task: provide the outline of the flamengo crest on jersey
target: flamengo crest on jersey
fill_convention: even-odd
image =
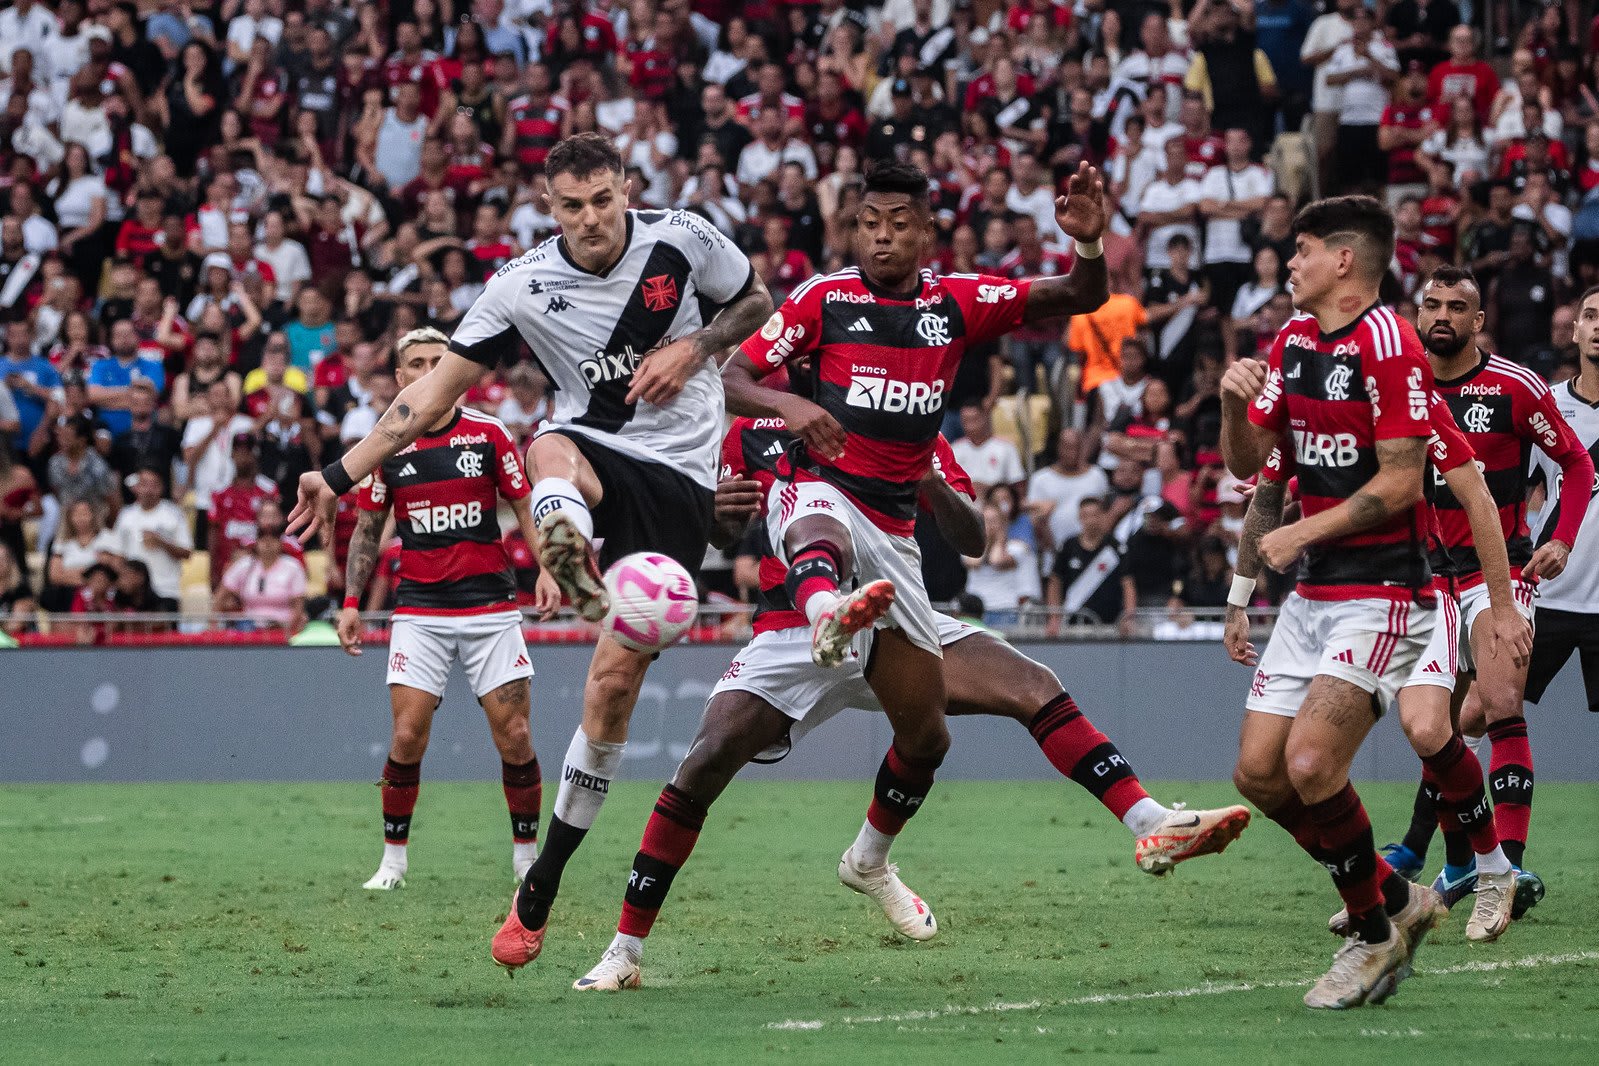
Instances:
[[[710,360],[694,373],[678,397],[663,407],[625,401],[634,372],[649,352],[694,333],[752,286],[755,277],[745,254],[701,217],[683,211],[626,211],[627,239],[622,257],[602,276],[585,271],[572,260],[561,237],[552,238],[498,270],[452,333],[451,349],[488,367],[517,356],[519,339],[526,342],[556,392],[550,426],[580,433],[626,455],[674,467],[708,488],[714,488],[718,435],[724,403],[719,368]]]
[[[1599,615],[1599,476],[1596,477],[1586,514],[1569,553],[1566,569],[1557,577],[1539,581],[1538,607],[1556,610]],[[1589,401],[1576,393],[1573,379],[1552,386],[1551,394],[1557,409],[1581,446],[1599,468],[1599,396]],[[1540,476],[1549,494],[1540,515],[1534,541],[1539,546],[1549,540],[1560,521],[1560,502],[1563,485],[1560,467],[1547,455],[1540,451],[1534,454],[1534,476]]]
[[[444,429],[424,434],[406,449],[388,459],[361,485],[356,503],[364,511],[385,512],[392,506],[401,548],[396,614],[447,614],[516,609],[516,587],[510,556],[502,539],[496,514],[498,498],[517,501],[531,492],[517,448],[505,426],[495,418],[463,408]]]
[[[1278,336],[1269,355],[1266,385],[1248,413],[1251,420],[1291,443],[1301,502],[1308,517],[1349,498],[1376,474],[1378,441],[1433,436],[1429,405],[1434,392],[1431,372],[1415,329],[1383,305],[1374,305],[1340,330],[1323,335],[1314,316],[1300,314],[1289,321]],[[1298,591],[1312,599],[1403,598],[1425,594],[1431,579],[1424,548],[1432,519],[1423,502],[1369,530],[1312,546],[1302,563]]]
[[[810,354],[816,402],[837,420],[847,434],[843,455],[832,461],[809,455],[794,473],[797,478],[826,480],[844,492],[876,526],[894,535],[909,536],[914,528],[918,480],[927,471],[944,412],[944,398],[966,349],[1004,335],[1021,324],[1031,281],[972,274],[937,276],[924,269],[916,295],[906,298],[882,295],[868,284],[856,268],[814,278],[795,289],[762,329],[743,343],[742,350],[760,373],[771,372],[802,355]]]

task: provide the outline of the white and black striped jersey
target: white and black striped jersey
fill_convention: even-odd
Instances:
[[[1599,476],[1586,514],[1570,551],[1566,568],[1558,577],[1541,580],[1538,585],[1538,606],[1561,611],[1599,614]],[[1576,393],[1573,379],[1552,386],[1551,391],[1557,410],[1599,468],[1599,396],[1586,398]],[[1542,479],[1547,491],[1547,500],[1539,516],[1539,522],[1533,538],[1535,544],[1541,546],[1560,523],[1559,509],[1561,469],[1543,450],[1534,450],[1533,468],[1534,480]]]
[[[498,270],[454,330],[451,349],[487,367],[516,356],[518,338],[525,341],[555,389],[555,407],[549,426],[583,434],[623,454],[672,467],[713,489],[725,406],[719,368],[711,361],[696,372],[679,395],[665,407],[624,402],[635,370],[647,353],[701,329],[723,307],[746,294],[755,282],[747,256],[703,218],[684,211],[627,211],[625,251],[608,271],[595,275],[577,265],[558,235]]]

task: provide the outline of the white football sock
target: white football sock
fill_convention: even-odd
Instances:
[[[1496,844],[1491,852],[1485,853],[1477,853],[1476,858],[1476,869],[1479,874],[1503,874],[1514,868],[1503,851],[1501,846]]]
[[[1463,738],[1465,744],[1472,753],[1480,759],[1481,749],[1486,740],[1486,736],[1475,736],[1465,735]]]
[[[626,744],[590,741],[580,726],[575,732],[564,761],[561,781],[553,810],[554,816],[573,828],[587,830],[591,827],[607,795],[609,786],[619,767]]]
[[[626,953],[628,957],[636,963],[641,959],[644,945],[644,938],[620,933],[615,934],[610,946],[611,949],[620,949]]]
[[[1137,840],[1151,834],[1172,811],[1148,796],[1135,803],[1122,818],[1124,824]]]
[[[522,872],[537,859],[537,842],[513,842],[513,868]]]
[[[865,821],[851,849],[852,865],[859,871],[875,870],[886,866],[890,849],[895,837],[881,832]]]
[[[557,511],[563,511],[572,521],[585,538],[592,541],[594,527],[591,513],[580,492],[574,484],[567,480],[558,478],[543,478],[535,484],[532,491],[532,513],[536,525],[541,526],[547,517]]]
[[[408,846],[404,844],[394,844],[385,842],[381,866],[403,872],[408,869]]]

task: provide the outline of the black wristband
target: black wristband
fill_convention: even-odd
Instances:
[[[334,462],[323,468],[321,473],[328,486],[339,496],[343,496],[355,487],[355,482],[346,471],[341,460]]]

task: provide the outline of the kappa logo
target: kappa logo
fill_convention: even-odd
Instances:
[[[464,451],[458,456],[456,465],[463,477],[474,478],[482,476],[483,472],[483,465],[481,456],[476,451]]]
[[[928,312],[922,315],[918,321],[916,329],[919,336],[930,346],[937,347],[950,345],[951,339],[948,329],[948,319],[944,316]]]
[[[395,477],[400,478],[417,475],[417,471],[413,463],[408,462],[398,473]]]
[[[1349,399],[1349,387],[1353,373],[1352,368],[1347,364],[1341,364],[1334,367],[1329,374],[1324,384],[1328,400],[1341,401]]]
[[[1476,434],[1484,434],[1490,432],[1492,413],[1491,408],[1486,404],[1479,401],[1472,404],[1464,413],[1461,420],[1468,432]]]
[[[663,274],[646,279],[642,282],[640,291],[647,309],[654,313],[669,310],[677,305],[679,296],[676,281],[669,275]]]
[[[859,318],[848,327],[848,331],[853,332],[874,332],[870,323],[864,316]]]
[[[573,305],[562,296],[558,295],[552,297],[544,310],[543,314],[547,315],[559,313],[573,309]]]

